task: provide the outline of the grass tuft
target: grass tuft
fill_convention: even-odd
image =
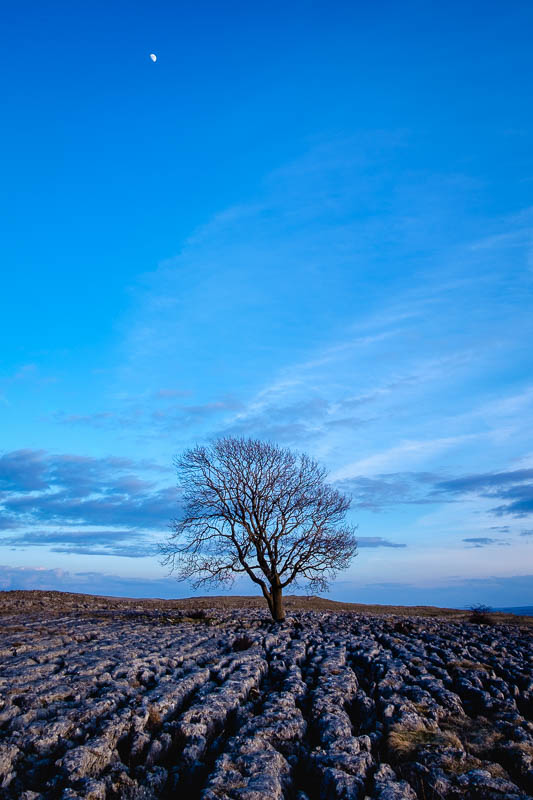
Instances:
[[[426,729],[410,730],[397,726],[393,726],[389,734],[387,742],[389,752],[396,760],[410,760],[419,750],[437,750],[443,747],[452,747],[462,751],[464,749],[460,740],[455,734],[448,731],[431,731]]]
[[[493,758],[495,750],[504,740],[504,736],[500,731],[496,730],[489,720],[481,716],[474,719],[466,717],[451,717],[440,722],[441,727],[447,732],[461,739],[465,749],[471,756],[487,760]]]
[[[448,662],[448,668],[454,671],[461,670],[474,670],[479,671],[490,672],[491,668],[485,664],[478,662],[474,662],[467,659],[461,660]]]

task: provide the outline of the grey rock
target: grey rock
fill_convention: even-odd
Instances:
[[[520,629],[501,625],[489,630],[462,622],[327,612],[295,612],[285,625],[273,626],[266,612],[256,609],[237,611],[208,610],[209,623],[168,610],[163,613],[141,602],[114,606],[103,598],[95,598],[98,614],[91,606],[63,609],[59,617],[31,616],[26,598],[3,618],[5,629],[0,646],[0,788],[6,800],[100,799],[153,800],[161,796],[202,796],[204,800],[264,800],[294,798],[397,800],[434,796],[449,800],[524,799],[533,795],[533,683],[531,679],[532,637]]]

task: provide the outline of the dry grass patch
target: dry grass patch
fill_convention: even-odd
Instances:
[[[442,761],[442,768],[448,773],[454,775],[461,775],[471,770],[485,768],[483,762],[479,759],[467,754],[464,758],[461,759],[445,756]]]
[[[506,754],[516,759],[522,756],[533,757],[533,745],[527,742],[504,741],[500,740],[498,743],[498,754],[501,756]]]
[[[397,726],[393,726],[388,736],[387,743],[389,752],[397,761],[407,760],[411,760],[419,751],[424,750],[437,751],[444,748],[454,748],[462,751],[463,747],[461,741],[456,735],[449,731],[433,731],[425,729],[414,730],[410,730]]]
[[[415,702],[411,701],[411,703],[418,715],[423,717],[427,716],[430,705],[430,701],[424,700],[420,702]]]
[[[483,671],[487,673],[491,671],[491,667],[487,665],[480,662],[475,662],[465,659],[462,660],[452,661],[447,664],[448,668],[453,671],[464,670]]]
[[[493,778],[500,778],[509,781],[510,779],[509,773],[503,768],[503,766],[497,763],[483,764],[483,769],[489,772]]]
[[[505,769],[498,763],[488,763],[467,753],[463,759],[456,759],[449,757],[444,757],[442,761],[442,768],[448,773],[452,775],[461,775],[475,769],[482,769],[488,772],[494,778],[500,778],[505,780],[509,780],[509,776]]]
[[[495,749],[505,741],[504,735],[494,728],[493,724],[488,719],[481,717],[474,719],[466,717],[451,717],[440,722],[441,727],[447,732],[460,739],[467,753],[478,758],[489,760],[493,757]]]

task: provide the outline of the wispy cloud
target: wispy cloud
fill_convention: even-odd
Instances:
[[[483,473],[451,478],[446,478],[434,472],[409,472],[383,473],[368,477],[360,474],[350,478],[331,476],[332,480],[339,488],[352,496],[354,507],[374,511],[380,511],[402,505],[440,505],[452,502],[458,502],[462,496],[472,498],[505,500],[505,503],[488,508],[488,513],[494,516],[508,515],[520,518],[533,514],[533,468],[496,473]],[[483,537],[476,539],[463,540],[480,544],[496,543],[502,540]],[[511,528],[507,525],[502,526],[491,526],[491,530],[503,534],[511,533]],[[520,535],[527,536],[531,535],[531,531],[527,530]]]
[[[471,546],[477,548],[481,548],[492,545],[506,546],[510,546],[510,543],[508,541],[500,539],[496,539],[488,537],[468,537],[461,540]]]
[[[282,443],[301,447],[305,443],[322,436],[334,430],[342,429],[352,431],[365,424],[366,420],[362,417],[351,412],[364,402],[358,403],[349,398],[331,403],[318,393],[313,396],[289,402],[277,401],[264,395],[261,402],[254,402],[245,410],[235,415],[226,426],[218,428],[216,435],[225,435],[248,436],[255,438],[263,438]]]
[[[0,545],[13,549],[20,549],[31,547],[46,548],[55,553],[93,555],[117,556],[131,558],[139,558],[154,555],[158,552],[155,544],[149,538],[146,531],[133,529],[109,530],[77,529],[71,528],[67,525],[60,530],[45,530],[33,528],[0,538]]]
[[[526,257],[533,244],[533,207],[524,209],[518,214],[512,216],[500,222],[500,226],[504,228],[503,231],[486,236],[472,243],[470,246],[473,251],[494,251],[498,253],[505,251],[516,249],[526,253]]]
[[[189,397],[191,393],[180,393],[162,390],[146,398],[141,403],[137,401],[134,405],[129,397],[125,403],[111,411],[101,411],[90,414],[68,414],[64,412],[55,412],[51,418],[62,425],[79,426],[111,430],[122,429],[133,429],[139,433],[150,434],[152,438],[161,436],[188,425],[196,425],[205,421],[237,411],[243,407],[243,403],[233,396],[225,396],[203,403],[194,404],[182,401],[185,396]],[[162,405],[160,401],[166,401]]]
[[[499,516],[508,515],[523,517],[533,513],[533,469],[524,469],[505,472],[474,474],[439,482],[436,487],[437,492],[447,495],[477,494],[485,498],[495,498],[505,501],[499,505],[491,509],[493,513]]]
[[[167,474],[154,462],[111,457],[97,459],[66,454],[58,455],[40,451],[25,450],[4,454],[0,459],[0,526],[4,532],[0,539],[0,545],[11,548],[46,547],[55,552],[139,557],[155,553],[149,535],[150,531],[165,531],[170,520],[176,515],[178,496],[175,488],[160,485],[159,479]]]
[[[404,505],[422,505],[446,502],[446,498],[441,498],[437,502],[433,494],[433,487],[438,478],[435,474],[422,472],[401,472],[380,474],[371,477],[359,476],[348,479],[335,480],[335,485],[341,490],[351,496],[354,508],[376,512]]]
[[[405,548],[407,544],[392,542],[382,537],[358,537],[357,542],[359,548],[377,548],[381,547],[390,548]]]
[[[346,465],[335,471],[331,477],[333,481],[340,481],[366,474],[374,474],[387,470],[414,465],[419,466],[446,450],[481,438],[482,434],[467,434],[462,436],[444,437],[427,440],[408,440],[387,449]]]

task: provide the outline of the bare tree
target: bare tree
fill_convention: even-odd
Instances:
[[[175,462],[183,495],[183,515],[171,524],[172,533],[161,547],[163,561],[180,580],[191,580],[195,588],[208,584],[231,585],[237,574],[243,573],[260,586],[274,620],[284,620],[282,593],[285,586],[304,582],[314,590],[324,590],[337,571],[346,568],[356,552],[355,528],[343,522],[352,501],[326,483],[326,471],[311,458],[258,440],[226,437],[207,447],[197,447],[187,450]]]

